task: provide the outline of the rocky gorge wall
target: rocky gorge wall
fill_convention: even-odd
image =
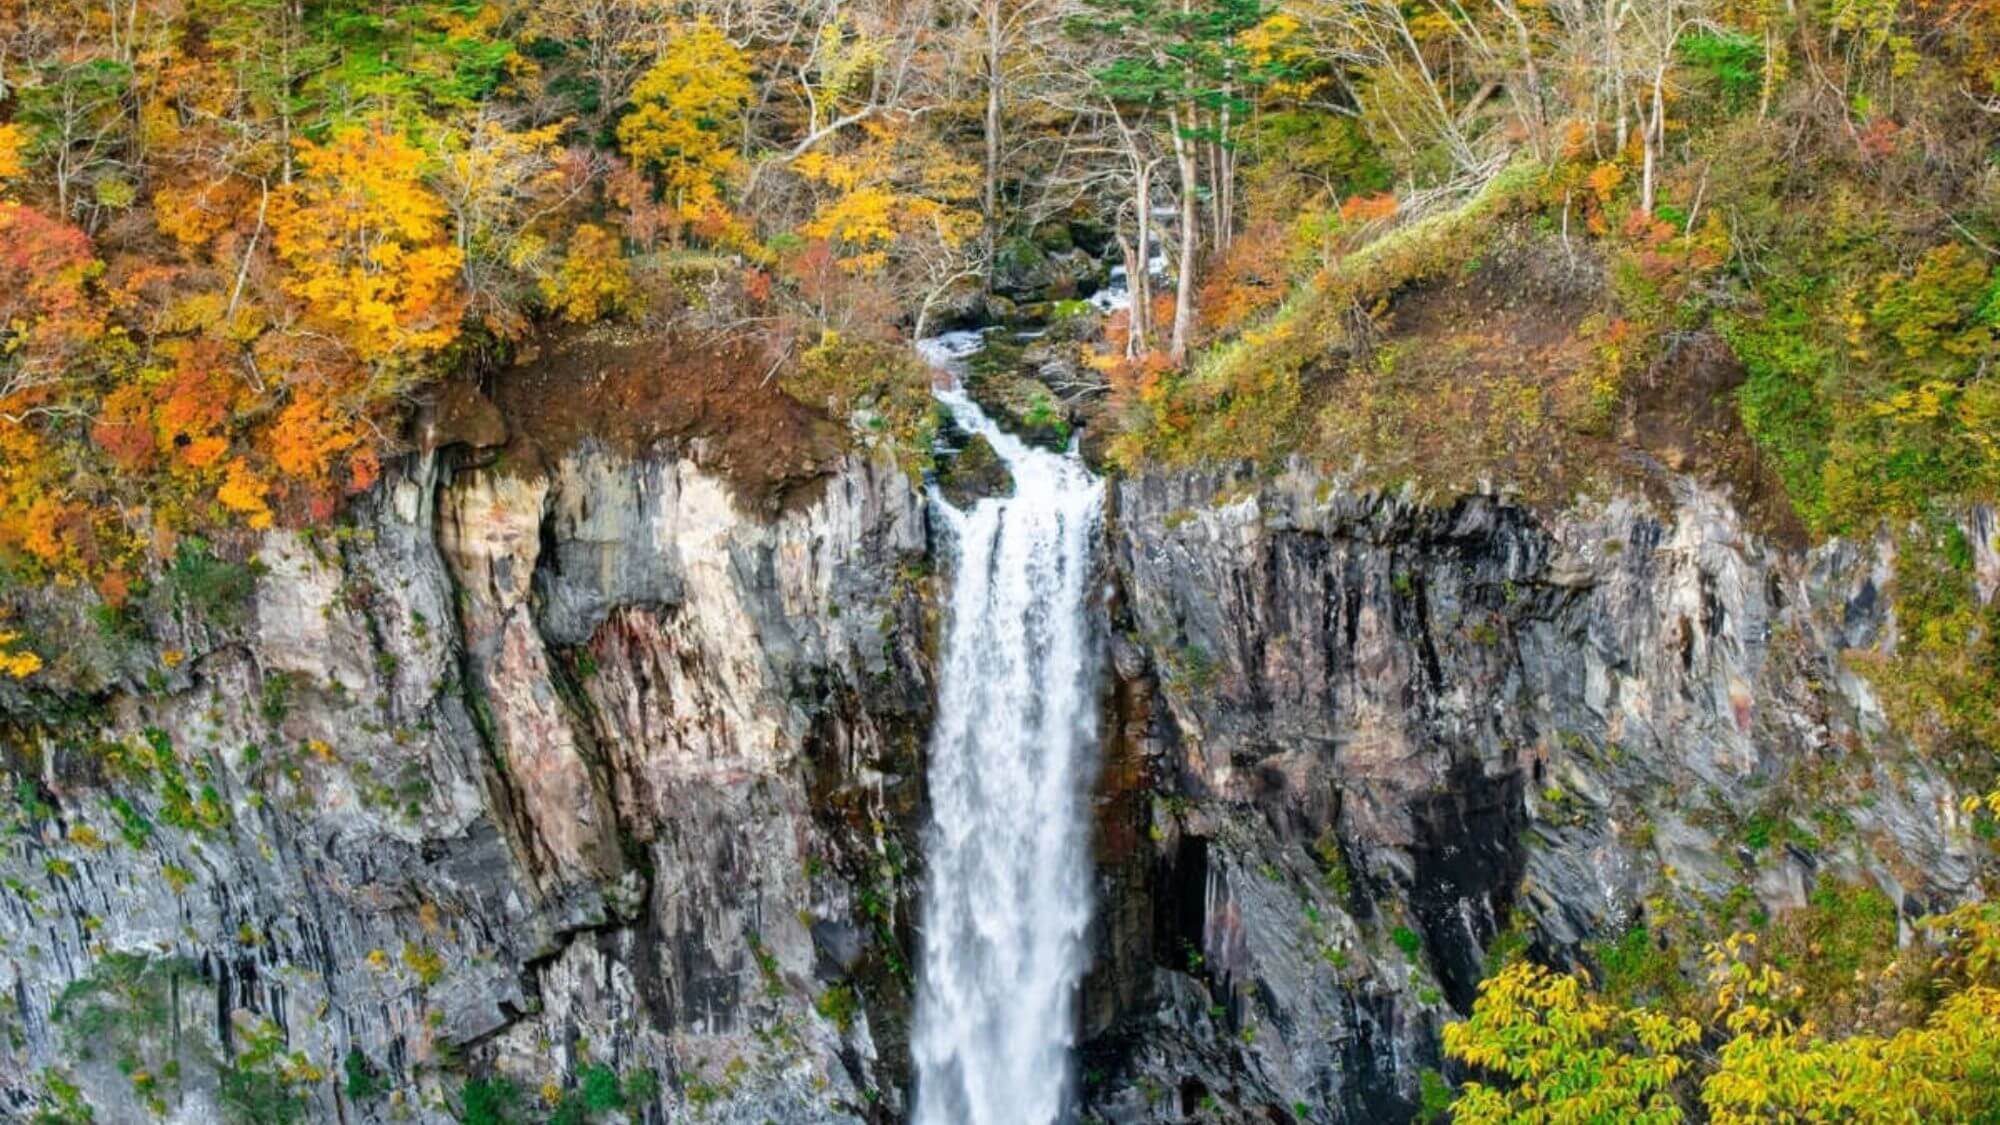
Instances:
[[[37,724],[11,714],[12,825],[0,863],[7,1041],[0,1096],[12,1116],[76,1087],[107,1121],[206,1121],[298,1110],[309,1120],[447,1120],[477,1097],[506,1101],[498,1083],[461,1095],[466,1073],[508,1075],[528,1111],[550,1112],[584,1075],[644,1120],[853,1120],[895,1110],[903,1084],[911,863],[930,695],[925,521],[920,494],[895,467],[856,456],[782,515],[747,515],[693,455],[626,460],[584,447],[532,479],[425,455],[383,483],[340,534],[265,536],[251,602],[206,620],[185,612],[147,623],[170,653],[146,683],[114,685]]]
[[[269,534],[254,546],[260,572],[241,605],[154,604],[142,634],[57,701],[2,698],[12,827],[0,852],[0,1116],[87,1098],[100,1121],[258,1119],[448,1121],[506,1101],[535,1121],[583,1105],[595,1120],[896,1121],[906,1114],[914,914],[939,595],[923,493],[890,463],[855,454],[781,509],[743,505],[693,444],[631,459],[588,444],[527,475],[448,447],[398,466],[339,532]],[[1771,911],[1801,902],[1815,878],[1860,878],[1891,892],[1906,916],[1977,892],[1983,868],[1950,786],[1894,739],[1847,653],[1893,645],[1887,543],[1779,551],[1747,533],[1725,499],[1680,481],[1668,503],[1621,497],[1546,516],[1486,495],[1429,505],[1354,492],[1306,468],[1267,478],[1221,469],[1116,480],[1105,551],[1106,745],[1097,798],[1098,950],[1083,999],[1082,1110],[1100,1121],[1376,1121],[1411,1115],[1443,1021],[1464,1010],[1501,933],[1563,958],[1644,918],[1663,899],[1694,911],[1746,895]],[[1800,810],[1804,793],[1845,818],[1810,846],[1751,847],[1744,823]],[[1973,529],[1982,597],[2000,583],[1989,514]]]
[[[1887,730],[1879,703],[1848,657],[1894,647],[1888,542],[1781,551],[1752,536],[1724,498],[1679,479],[1667,504],[1625,496],[1543,517],[1489,495],[1430,505],[1351,492],[1329,477],[1298,467],[1270,480],[1230,471],[1152,475],[1119,483],[1112,551],[1121,586],[1111,649],[1119,680],[1108,777],[1127,790],[1104,801],[1119,834],[1151,844],[1109,870],[1101,957],[1086,1074],[1103,1120],[1402,1120],[1416,1111],[1424,1069],[1439,1068],[1438,1027],[1469,1007],[1500,934],[1564,960],[1663,911],[1781,910],[1803,905],[1816,879],[1857,880],[1885,890],[1906,920],[1978,893],[1985,844],[1972,838],[1950,785]],[[1991,512],[1975,512],[1968,527],[1982,599],[2000,583]],[[1761,818],[1814,824],[1773,848],[1745,829]]]

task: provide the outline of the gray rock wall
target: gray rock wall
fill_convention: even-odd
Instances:
[[[1816,877],[1871,880],[1911,916],[1972,894],[1984,845],[1969,837],[1949,785],[1887,732],[1879,706],[1844,654],[1892,643],[1887,546],[1832,544],[1804,556],[1773,550],[1747,533],[1725,499],[1680,482],[1669,506],[1621,498],[1545,518],[1487,496],[1432,507],[1348,491],[1337,480],[1297,468],[1268,481],[1229,471],[1147,476],[1120,484],[1112,549],[1122,586],[1114,655],[1126,724],[1112,739],[1131,756],[1151,806],[1120,831],[1150,841],[1151,862],[1108,876],[1104,950],[1124,950],[1121,970],[1099,969],[1093,988],[1130,999],[1092,1030],[1093,1109],[1107,1121],[1174,1120],[1205,1107],[1224,1120],[1376,1121],[1411,1114],[1423,1068],[1438,1066],[1437,1027],[1468,1009],[1497,934],[1510,927],[1554,957],[1640,922],[1653,894],[1698,911],[1745,892],[1769,911],[1801,904]],[[1839,810],[1842,828],[1813,827],[1818,846],[1751,847],[1745,827],[1757,816],[1806,818],[1814,807]]]
[[[341,530],[263,536],[253,594],[240,606],[152,596],[142,640],[97,640],[101,662],[51,668],[62,698],[0,697],[0,739],[14,782],[0,819],[0,1117],[59,1104],[72,1085],[108,1120],[215,1121],[294,1096],[307,1121],[447,1121],[466,1108],[468,1076],[506,1077],[535,1114],[613,1084],[626,1107],[596,1120],[790,1122],[902,1120],[936,593],[922,494],[892,466],[857,456],[783,515],[747,515],[692,453],[630,461],[584,447],[532,479],[428,456],[399,467]],[[1221,469],[1118,481],[1106,555],[1110,656],[1098,801],[1099,952],[1084,994],[1083,1109],[1101,1121],[1398,1120],[1411,1115],[1442,1024],[1466,1009],[1503,931],[1560,959],[1646,919],[1656,898],[1694,912],[1746,897],[1769,911],[1799,904],[1818,878],[1870,880],[1912,915],[1977,892],[1986,845],[1971,839],[1950,786],[1894,737],[1848,653],[1894,646],[1887,543],[1776,551],[1746,532],[1724,499],[1683,484],[1669,504],[1620,498],[1545,517],[1487,496],[1428,506],[1365,494],[1302,468],[1267,479]],[[1989,512],[1969,517],[1981,596],[2000,585]],[[1754,845],[1755,819],[1799,821],[1779,845]]]
[[[921,496],[894,467],[855,457],[812,500],[775,519],[743,516],[723,482],[683,457],[627,462],[580,449],[543,480],[419,460],[381,488],[346,532],[264,537],[254,601],[223,621],[153,621],[171,652],[152,687],[74,700],[60,723],[13,723],[14,829],[0,855],[0,976],[11,999],[0,1098],[19,1110],[64,1083],[77,1083],[108,1121],[140,1120],[217,1121],[227,1107],[222,1076],[269,1072],[303,1096],[310,1120],[451,1120],[466,1071],[511,1076],[532,1104],[573,1087],[583,1067],[604,1066],[643,1093],[647,1070],[662,1088],[633,1119],[677,1120],[698,1105],[710,1120],[856,1120],[900,1103],[918,755],[929,709],[926,535]],[[352,1050],[385,1093],[350,1099],[343,1067]],[[250,1047],[275,1029],[284,1049],[278,1061],[258,1061]]]

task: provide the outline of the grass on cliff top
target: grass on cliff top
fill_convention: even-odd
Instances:
[[[1586,208],[1549,205],[1563,196],[1564,169],[1523,163],[1509,166],[1461,202],[1415,219],[1337,258],[1259,321],[1201,355],[1185,375],[1166,375],[1152,392],[1128,403],[1112,457],[1122,468],[1248,458],[1269,465],[1294,454],[1344,469],[1358,464],[1363,485],[1461,492],[1488,482],[1515,486],[1532,501],[1563,502],[1581,488],[1643,479],[1647,464],[1708,469],[1738,485],[1739,501],[1782,522],[1784,506],[1734,416],[1731,395],[1741,374],[1712,334],[1692,338],[1663,356],[1653,355],[1621,305],[1632,282],[1597,244],[1581,235]],[[1655,236],[1656,252],[1691,257],[1702,251],[1700,232]]]
[[[1311,423],[1306,384],[1324,382],[1324,374],[1352,353],[1354,317],[1398,288],[1444,270],[1452,257],[1480,238],[1477,228],[1511,197],[1524,171],[1511,168],[1462,205],[1412,222],[1341,258],[1292,291],[1278,307],[1257,322],[1199,355],[1189,371],[1168,374],[1123,410],[1123,431],[1109,447],[1114,463],[1129,471],[1150,463],[1174,464],[1248,457],[1268,461],[1300,450]]]

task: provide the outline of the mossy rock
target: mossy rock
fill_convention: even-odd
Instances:
[[[968,390],[987,412],[1004,429],[1030,444],[1055,451],[1062,451],[1068,447],[1073,424],[1068,410],[1045,384],[1034,378],[1011,372],[985,374],[968,382]]]
[[[1055,299],[1081,297],[1104,284],[1108,276],[1107,264],[1074,247],[1050,250],[1028,239],[1014,239],[1000,247],[995,262],[993,288],[997,293],[1026,304]]]
[[[940,456],[937,474],[939,492],[955,507],[966,510],[981,499],[1010,497],[1014,493],[1015,483],[1008,469],[984,435],[973,434],[957,451]]]
[[[1049,252],[1063,252],[1073,249],[1075,245],[1069,225],[1060,221],[1052,221],[1041,225],[1034,230],[1033,239],[1036,245]]]

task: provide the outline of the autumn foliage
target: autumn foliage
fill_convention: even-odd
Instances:
[[[692,218],[711,208],[718,200],[720,181],[738,160],[733,123],[752,93],[747,59],[712,23],[703,19],[675,33],[658,62],[641,78],[632,93],[635,110],[620,122],[617,135],[625,151],[637,162],[658,172],[666,198],[686,217]]]
[[[1903,990],[1929,998],[1902,1026],[1846,1034],[1816,1022],[1806,988],[1762,951],[1756,933],[1739,933],[1710,945],[1703,958],[1705,986],[1696,1018],[1658,1005],[1625,1006],[1600,995],[1585,972],[1564,973],[1519,960],[1483,982],[1470,1019],[1445,1027],[1446,1055],[1473,1069],[1451,1109],[1454,1122],[1707,1120],[1732,1125],[1771,1121],[1988,1121],[2000,1106],[2000,919],[1992,905],[1972,904],[1920,923],[1931,940],[1875,973],[1865,969],[1840,983],[1849,988],[1871,985],[1871,976],[1904,973]]]
[[[910,38],[881,12],[777,10],[750,23],[655,2],[414,0],[394,6],[334,0],[282,5],[224,0],[0,3],[0,455],[0,579],[89,581],[117,601],[184,537],[314,520],[376,481],[405,439],[402,422],[427,385],[454,367],[504,362],[535,333],[610,319],[695,320],[703,331],[762,334],[780,360],[823,329],[886,341],[904,310],[966,275],[965,252],[977,243],[977,169],[895,97],[917,46],[939,66],[948,43]]]
[[[465,304],[458,278],[462,252],[450,241],[443,204],[423,180],[423,153],[392,132],[353,128],[295,146],[296,176],[289,185],[252,191],[230,177],[201,190],[167,189],[158,224],[177,251],[163,260],[102,262],[85,231],[20,202],[0,202],[0,316],[8,326],[0,386],[0,553],[55,573],[107,574],[136,567],[163,541],[222,519],[265,528],[287,498],[310,509],[345,486],[374,479],[376,419],[396,392],[421,376],[423,360],[457,339]],[[233,272],[205,269],[216,256],[238,265]],[[118,476],[140,483],[138,490],[115,487]]]
[[[449,344],[458,334],[464,299],[456,284],[463,253],[448,241],[443,203],[421,178],[424,155],[397,135],[378,129],[341,129],[326,145],[302,144],[296,158],[303,174],[273,201],[271,222],[278,259],[290,269],[283,290],[296,300],[299,324],[337,339],[361,364],[393,357],[419,357]]]
[[[616,236],[595,224],[583,224],[574,231],[560,268],[543,282],[543,292],[553,310],[570,322],[588,323],[629,307],[637,297],[626,261],[620,255]]]

